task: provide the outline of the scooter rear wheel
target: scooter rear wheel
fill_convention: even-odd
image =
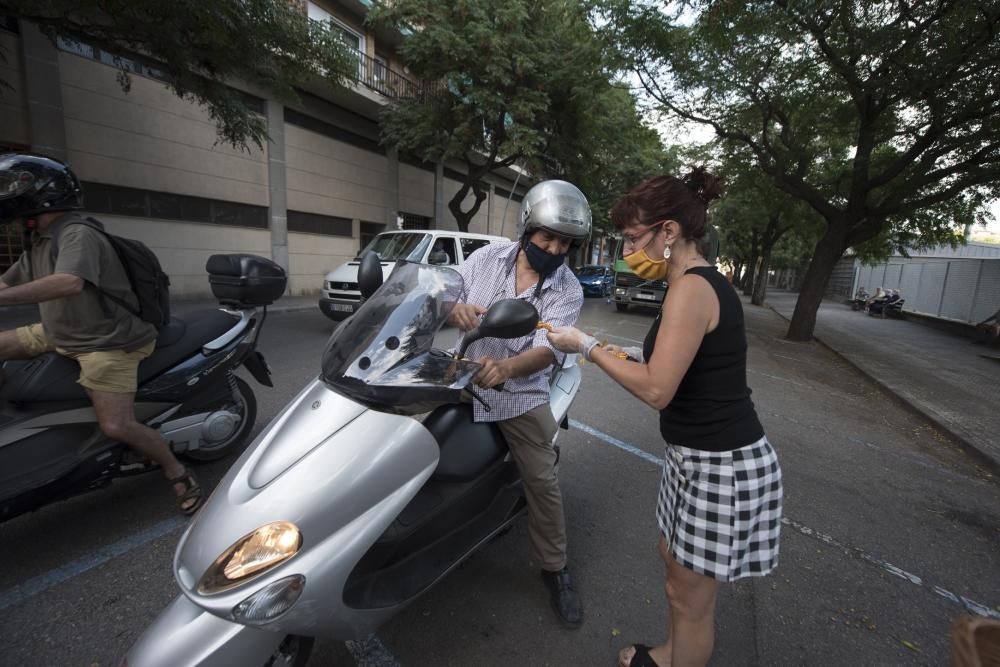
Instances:
[[[308,661],[314,644],[314,638],[297,635],[287,635],[263,667],[304,667]]]
[[[235,433],[225,440],[215,443],[204,443],[201,447],[186,452],[184,456],[199,461],[212,461],[220,459],[242,448],[250,434],[256,421],[257,411],[257,405],[255,396],[250,386],[242,378],[234,377],[236,388],[240,398],[239,403],[235,407],[241,416],[241,421]]]

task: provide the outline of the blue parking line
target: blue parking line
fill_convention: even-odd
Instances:
[[[83,557],[54,569],[0,592],[0,610],[5,609],[87,571],[100,566],[117,557],[166,535],[186,525],[187,521],[179,516],[161,522],[109,545],[100,548]]]
[[[663,459],[626,443],[600,431],[577,421],[571,419],[570,424],[572,427],[578,429],[594,436],[612,445],[655,464],[663,466]]]

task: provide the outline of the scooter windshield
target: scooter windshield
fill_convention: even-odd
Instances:
[[[432,348],[435,335],[446,321],[463,290],[462,276],[450,268],[401,261],[395,268],[384,284],[347,320],[332,335],[324,351],[321,378],[332,389],[364,403],[400,406],[420,402],[454,402],[480,366],[473,362],[455,359],[450,353]]]

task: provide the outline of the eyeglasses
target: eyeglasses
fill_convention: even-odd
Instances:
[[[653,231],[666,222],[665,220],[646,226],[638,235],[633,235],[623,234],[624,247],[629,248],[635,247],[636,243],[648,235],[652,231]]]

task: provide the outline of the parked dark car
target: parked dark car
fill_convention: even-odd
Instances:
[[[609,267],[598,265],[587,265],[574,270],[583,290],[585,296],[606,296],[610,293],[612,280],[612,273]]]

